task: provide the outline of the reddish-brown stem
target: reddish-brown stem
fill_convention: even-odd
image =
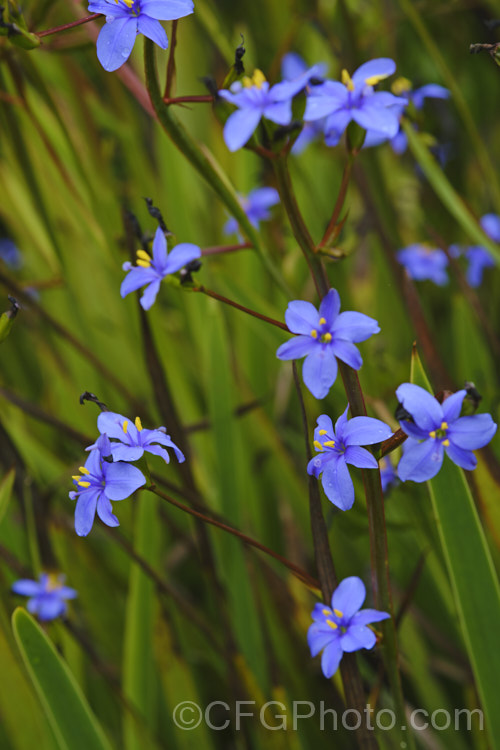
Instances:
[[[160,497],[179,509],[205,522],[229,533],[239,538],[246,544],[260,550],[278,561],[284,565],[300,580],[308,586],[319,589],[319,582],[303,570],[290,561],[261,543],[238,530],[232,527],[183,504],[159,490],[154,485],[148,488],[150,492]]]
[[[289,332],[288,327],[283,323],[248,308],[202,286],[194,287],[191,291],[204,293],[205,295],[229,305],[254,317],[276,326],[285,331]]]
[[[178,21],[174,20],[172,24],[172,28],[169,53],[166,76],[166,82],[164,96],[164,100],[170,97],[175,73],[175,51],[177,40],[177,31]]]
[[[335,233],[338,220],[344,204],[350,179],[352,168],[352,156],[349,156],[349,160],[345,166],[339,191],[335,204],[332,215],[324,235],[318,246],[319,248],[327,246]]]
[[[222,246],[213,246],[202,249],[202,256],[218,255],[228,253],[239,251],[239,250],[252,249],[253,247],[252,243],[248,242],[238,244]]]
[[[96,13],[73,22],[39,32],[33,32],[40,38],[51,35],[77,27],[99,18],[103,14]]]
[[[189,95],[177,97],[170,97],[167,92],[163,98],[163,102],[168,105],[174,104],[195,103],[210,103],[214,101],[214,97],[210,95]]]

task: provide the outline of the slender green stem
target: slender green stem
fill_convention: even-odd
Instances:
[[[160,123],[174,144],[191,164],[204,178],[221,199],[228,210],[236,219],[241,229],[247,236],[258,255],[265,268],[282,291],[288,296],[289,292],[278,270],[264,250],[258,233],[249,220],[238,199],[237,193],[226,175],[206,147],[201,147],[195,142],[172,112],[172,108],[165,104],[160,93],[155,61],[155,44],[145,37],[144,44],[145,74],[147,87],[153,108]]]

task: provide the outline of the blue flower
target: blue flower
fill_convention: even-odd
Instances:
[[[158,228],[155,235],[152,248],[152,257],[142,249],[137,250],[137,265],[133,267],[130,262],[123,263],[123,270],[129,272],[121,284],[120,292],[122,297],[147,285],[146,289],[141,298],[140,303],[144,310],[148,310],[153,305],[162,280],[169,274],[175,273],[193,260],[201,257],[201,251],[198,246],[188,243],[177,244],[168,255],[166,238],[162,230]]]
[[[168,39],[165,31],[159,21],[175,20],[193,13],[194,7],[192,0],[90,0],[88,10],[93,13],[100,13],[106,15],[106,22],[101,30],[97,40],[97,56],[104,69],[110,72],[120,68],[130,56],[137,34],[142,34],[164,49],[168,48]]]
[[[323,299],[318,312],[312,303],[304,301],[293,301],[289,303],[285,316],[286,324],[291,332],[300,335],[278,347],[277,358],[284,360],[297,359],[306,356],[302,372],[305,385],[316,398],[320,399],[324,398],[335,381],[338,368],[336,357],[358,371],[362,365],[362,358],[354,343],[362,342],[380,331],[377,321],[361,313],[355,312],[344,312],[340,314],[340,298],[337,290],[331,289]]]
[[[155,429],[144,429],[138,416],[134,422],[119,414],[111,412],[103,412],[98,416],[97,425],[102,437],[96,443],[85,450],[92,450],[99,449],[106,455],[111,455],[114,461],[121,461],[132,462],[141,458],[145,452],[160,456],[169,464],[170,458],[168,452],[162,446],[172,448],[179,462],[183,462],[185,458],[181,450],[177,447],[166,433],[166,428],[162,427]],[[109,439],[109,452],[105,452],[105,450],[99,442],[104,434]]]
[[[449,281],[446,269],[448,265],[448,258],[443,250],[416,243],[398,251],[396,254],[397,259],[405,268],[410,277],[416,281],[429,280],[440,286],[446,285]]]
[[[388,456],[380,459],[379,463],[382,490],[385,495],[389,491],[391,487],[398,484],[398,478],[395,470]]]
[[[489,414],[482,414],[460,417],[462,403],[466,395],[466,390],[460,390],[449,397],[441,404],[427,391],[416,385],[404,383],[396,391],[397,399],[414,420],[400,420],[401,427],[408,437],[404,454],[398,465],[398,475],[402,481],[411,480],[417,482],[423,482],[435,476],[441,468],[445,451],[453,462],[464,469],[471,470],[476,467],[477,461],[472,451],[485,446],[495,434],[497,427]]]
[[[8,268],[12,270],[19,270],[23,264],[22,254],[12,239],[4,237],[0,238],[0,259],[4,261]]]
[[[480,286],[482,282],[485,269],[490,268],[495,266],[495,261],[489,251],[485,248],[481,246],[469,246],[465,252],[465,257],[468,262],[468,266],[466,272],[466,277],[468,284],[472,287],[476,288]]]
[[[315,140],[324,135],[324,130],[326,122],[326,117],[318,120],[303,123],[302,129],[294,143],[291,152],[295,155],[301,154],[310,143]],[[283,57],[281,67],[282,79],[292,81],[296,79],[306,71],[309,70],[307,65],[300,55],[291,51]],[[320,63],[315,66],[315,76],[318,80],[316,86],[324,76],[327,68],[326,64]],[[306,97],[311,93],[311,86],[306,87]]]
[[[372,623],[377,622],[390,618],[388,613],[372,609],[360,609],[366,597],[366,589],[361,579],[355,576],[344,579],[333,592],[330,608],[320,603],[316,604],[312,613],[313,623],[309,628],[307,637],[310,650],[313,657],[323,650],[321,665],[323,673],[326,678],[331,678],[337,670],[344,652],[350,653],[362,649],[372,649],[376,642],[376,636],[372,629],[366,626]]]
[[[75,531],[80,536],[86,536],[92,528],[96,512],[103,523],[109,526],[114,527],[119,525],[119,521],[113,513],[111,501],[119,501],[127,498],[140,487],[146,483],[146,479],[139,469],[127,463],[118,462],[113,463],[103,460],[103,456],[110,454],[110,442],[105,438],[100,444],[100,448],[104,442],[108,443],[107,448],[98,449],[91,451],[84,466],[79,468],[80,474],[73,476],[74,484],[80,489],[69,493],[70,499],[77,500],[75,511]]]
[[[239,196],[239,200],[244,210],[252,225],[257,229],[259,228],[259,222],[272,218],[269,209],[280,202],[278,191],[270,187],[256,188],[246,196]],[[228,220],[224,227],[224,233],[228,235],[233,234],[239,234],[239,226],[237,220],[233,217]]]
[[[361,65],[351,77],[346,70],[342,70],[342,82],[328,81],[312,88],[308,97],[304,117],[305,121],[315,121],[326,117],[325,128],[325,138],[327,145],[333,146],[337,144],[348,124],[354,120],[369,133],[373,132],[385,138],[393,138],[399,130],[399,120],[402,110],[407,104],[407,100],[387,92],[374,92],[373,87],[382,80],[393,74],[396,67],[394,62],[387,58],[379,58]]]
[[[255,70],[252,78],[246,77],[232,85],[230,90],[219,90],[219,96],[239,108],[229,116],[225,124],[223,134],[227,147],[233,152],[243,147],[247,142],[257,127],[262,117],[282,126],[290,125],[292,118],[292,98],[306,87],[310,79],[316,75],[318,68],[314,67],[304,72],[292,81],[283,81],[271,87],[260,70]]]
[[[30,597],[27,603],[27,608],[29,612],[36,615],[40,621],[49,621],[65,614],[67,609],[66,600],[77,597],[77,591],[64,585],[65,576],[55,576],[51,574],[42,573],[39,577],[38,581],[27,579],[22,579],[15,582],[12,587],[12,591],[17,594]]]
[[[328,499],[341,510],[349,510],[355,501],[354,487],[348,471],[347,464],[362,468],[378,469],[378,462],[369,451],[359,446],[376,444],[389,438],[392,434],[390,427],[378,419],[366,417],[357,417],[347,420],[348,405],[343,413],[338,419],[334,430],[331,418],[323,414],[318,419],[314,434],[314,448],[321,453],[310,460],[307,467],[307,473],[318,478],[322,473],[322,485]]]

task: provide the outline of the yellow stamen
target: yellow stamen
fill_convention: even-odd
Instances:
[[[142,431],[143,428],[142,425],[140,418],[137,416],[135,420],[135,425],[138,431]]]
[[[343,69],[341,74],[341,78],[342,82],[347,88],[349,91],[353,91],[355,87],[353,82],[347,70]]]
[[[312,329],[310,334],[315,340],[318,336],[318,333],[316,329]]]
[[[392,83],[391,88],[392,92],[396,95],[399,96],[404,93],[410,91],[412,87],[411,81],[407,78],[403,77],[399,77]]]
[[[448,423],[444,421],[442,421],[440,429],[443,430],[447,430],[448,428]]]
[[[131,8],[133,6],[134,0],[123,0],[124,4],[128,6],[127,7]]]
[[[148,268],[151,266],[151,262],[150,260],[146,261],[147,260],[140,260],[139,258],[136,262],[136,265],[140,267],[147,268]]]
[[[242,85],[246,88],[250,88],[254,86],[257,88],[262,88],[262,84],[267,80],[264,75],[260,69],[256,69],[251,77],[246,76],[242,78]]]
[[[435,438],[436,436],[436,431],[432,430],[434,431],[429,432],[429,435],[431,438]]]
[[[333,440],[328,440],[330,441],[326,441],[323,443],[324,447],[334,447],[335,445],[335,441]]]
[[[142,249],[138,249],[137,252],[137,257],[143,260],[149,261],[150,262],[151,261],[151,257],[147,252]]]
[[[319,321],[319,325],[323,325],[326,324],[326,319],[323,317],[321,317]]]
[[[327,434],[327,430],[321,429],[323,430],[320,430],[318,434],[321,436],[325,435]]]
[[[378,74],[365,79],[365,84],[370,85],[368,86],[373,86],[388,77],[389,74]]]
[[[86,481],[77,481],[77,484],[81,487],[86,488],[90,487],[90,482]]]
[[[76,481],[79,481],[81,479],[80,475],[72,475],[72,479]]]
[[[322,613],[326,616],[330,615],[331,614],[331,610],[326,608],[325,607],[322,611]]]
[[[448,447],[450,444],[450,443],[449,439],[445,439],[442,444],[443,444],[444,447]]]
[[[332,339],[332,334],[328,332],[322,336],[322,340],[327,343],[331,341]]]
[[[333,611],[336,616],[342,618],[343,616],[343,612],[337,609],[334,609]]]
[[[321,451],[323,450],[323,446],[319,441],[315,440],[313,443],[314,447],[318,450]]]
[[[82,466],[83,467],[79,467],[79,469],[80,473],[86,475],[90,473],[88,469]]]
[[[128,420],[126,420],[123,422],[122,429],[125,435],[126,433],[127,435],[128,425],[129,424]]]
[[[334,630],[338,628],[338,625],[334,622],[331,620],[326,620],[326,623]]]

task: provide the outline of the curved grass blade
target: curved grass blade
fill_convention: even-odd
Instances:
[[[13,632],[26,667],[42,705],[45,711],[61,750],[112,750],[101,728],[91,710],[80,688],[66,664],[58,654],[51,642],[33,618],[23,608],[17,608],[12,615]]]
[[[485,726],[489,732],[490,746],[495,750],[500,748],[500,713],[498,709],[498,676],[500,672],[500,651],[498,647],[498,634],[500,630],[500,587],[491,556],[474,502],[462,469],[445,458],[442,468],[435,478],[427,483],[432,501],[463,635],[485,717]],[[431,391],[430,385],[417,353],[414,350],[412,357],[411,381]]]
[[[15,478],[15,470],[13,467],[4,477],[0,483],[0,525],[4,517],[11,497],[12,491],[13,486]]]

